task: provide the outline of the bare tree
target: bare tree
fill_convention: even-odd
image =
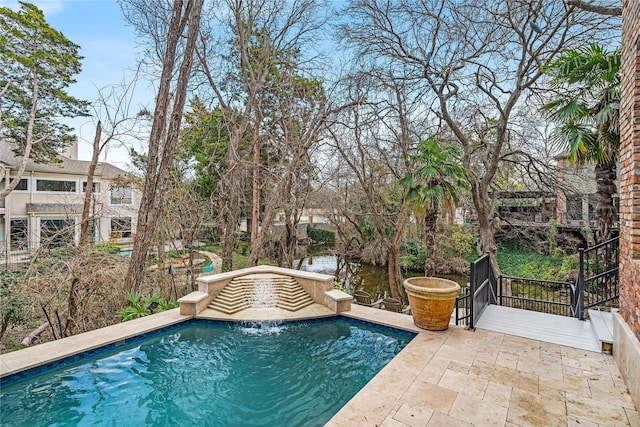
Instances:
[[[500,1],[432,0],[419,2],[400,1],[353,1],[347,11],[352,21],[362,23],[354,28],[345,27],[343,33],[357,50],[359,58],[386,64],[393,69],[400,70],[416,91],[424,93],[425,104],[429,105],[435,96],[434,113],[446,123],[464,150],[463,165],[467,168],[473,201],[478,217],[482,250],[490,252],[493,266],[499,274],[494,230],[500,225],[494,219],[489,193],[493,180],[504,159],[510,156],[506,144],[510,132],[519,126],[516,111],[539,106],[531,96],[541,78],[540,65],[553,58],[562,50],[594,37],[594,30],[598,28],[600,36],[606,36],[610,27],[606,18],[580,13],[560,0],[546,2],[517,0]]]
[[[197,51],[203,76],[213,104],[225,111],[225,122],[229,139],[225,171],[218,183],[220,225],[222,229],[223,270],[232,269],[232,251],[234,247],[242,199],[250,193],[250,218],[251,252],[249,265],[255,264],[273,217],[280,206],[286,178],[299,161],[287,165],[288,160],[301,158],[299,154],[290,155],[287,148],[277,144],[306,145],[313,142],[317,129],[293,135],[293,129],[286,130],[290,140],[282,141],[282,133],[274,139],[274,132],[283,130],[282,124],[293,119],[287,115],[293,112],[287,106],[290,99],[295,99],[304,88],[305,80],[309,86],[318,84],[301,73],[309,72],[313,63],[313,43],[326,20],[324,10],[328,4],[323,0],[304,0],[293,2],[278,0],[225,0],[209,21]],[[302,112],[306,120],[313,109],[322,114],[324,101]],[[245,191],[243,186],[247,168],[251,176],[251,191]],[[273,164],[266,160],[277,151],[283,156]],[[307,123],[316,126],[320,123],[311,116]]]
[[[193,55],[199,31],[203,0],[174,0],[172,13],[168,28],[166,46],[164,53],[162,73],[157,97],[149,143],[148,160],[144,186],[142,194],[133,250],[126,283],[130,289],[137,290],[143,280],[146,255],[152,239],[156,223],[162,207],[163,196],[169,176],[169,172],[174,160],[173,156],[178,138],[187,93],[187,86],[192,67]],[[186,28],[186,44],[182,53],[182,62],[178,65],[176,61],[180,39],[185,36]],[[173,75],[177,70],[178,74],[175,85],[172,89]]]
[[[357,179],[358,185],[366,198],[367,218],[372,222],[377,234],[373,240],[381,242],[386,254],[389,282],[392,297],[402,300],[399,263],[400,245],[406,224],[410,215],[410,206],[405,202],[406,190],[399,185],[399,180],[410,171],[409,154],[417,140],[415,131],[410,123],[416,107],[407,96],[407,88],[402,79],[396,79],[391,75],[373,71],[354,76],[347,88],[350,98],[358,102],[352,108],[345,110],[340,123],[334,123],[329,130],[333,146],[340,154]]]
[[[106,87],[100,90],[94,111],[94,116],[100,118],[96,124],[95,134],[92,143],[92,155],[88,169],[86,187],[80,224],[79,247],[85,246],[88,241],[88,235],[91,207],[91,203],[93,196],[93,183],[100,156],[112,141],[124,143],[123,138],[132,137],[140,120],[148,116],[148,112],[144,109],[135,113],[131,113],[131,99],[135,86],[136,77],[128,84]]]

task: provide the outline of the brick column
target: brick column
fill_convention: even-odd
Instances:
[[[620,270],[621,293],[620,298],[620,313],[640,341],[640,0],[622,0],[623,17],[622,36],[622,93],[620,117],[621,146],[620,155]]]

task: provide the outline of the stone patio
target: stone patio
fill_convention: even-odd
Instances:
[[[327,426],[589,426],[640,426],[640,415],[634,406],[612,356],[479,329],[473,333],[452,325],[446,332],[433,332],[423,331],[363,389],[331,419]],[[374,320],[392,326],[408,329],[412,317],[354,305],[348,316],[369,320]]]

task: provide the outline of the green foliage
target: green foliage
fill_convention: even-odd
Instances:
[[[323,242],[330,243],[335,241],[335,232],[314,227],[310,225],[307,225],[307,236],[314,242]]]
[[[425,244],[415,239],[406,239],[401,242],[399,261],[400,266],[404,269],[412,271],[424,270],[425,256]]]
[[[147,316],[151,314],[179,307],[177,301],[170,300],[168,301],[163,298],[158,294],[154,294],[143,299],[142,294],[136,291],[130,292],[125,292],[125,297],[128,303],[128,306],[120,310],[118,314],[122,319],[123,322]],[[152,310],[150,306],[154,303],[158,304],[156,308]]]
[[[231,114],[226,113],[221,107],[210,110],[197,98],[191,101],[190,112],[185,113],[184,120],[185,124],[180,135],[179,151],[182,157],[194,159],[195,163],[195,179],[193,183],[194,189],[203,196],[208,197],[213,194],[218,194],[218,183],[226,169],[227,150],[229,145],[230,137],[226,120],[234,120],[239,117],[239,113]]]
[[[369,242],[373,241],[377,239],[379,235],[370,215],[365,215],[360,225],[360,229],[365,240],[365,241]]]
[[[334,281],[333,285],[333,289],[339,290],[346,293],[349,293],[343,285],[343,284],[338,281]]]
[[[248,262],[248,248],[243,255],[239,246],[233,251],[233,263],[234,269],[241,269],[246,267]],[[222,256],[222,251],[220,245],[206,245],[201,248],[202,250],[218,254],[218,255]],[[258,265],[271,265],[268,260],[261,258],[258,261]]]
[[[28,300],[14,289],[18,283],[22,275],[22,273],[5,270],[0,272],[0,301],[2,302],[0,305],[0,338],[1,340],[6,330],[10,327],[26,323],[28,320],[27,316]]]
[[[103,242],[99,243],[96,243],[94,246],[95,250],[111,254],[118,254],[121,250],[122,248],[118,245],[112,242]]]
[[[573,254],[564,257],[561,268],[560,273],[565,277],[569,277],[574,279],[572,280],[577,280],[577,274],[579,267],[579,254]]]
[[[587,243],[587,247],[591,247],[595,245],[595,236],[592,228],[587,223],[581,230],[581,234]]]
[[[0,100],[2,120],[3,125],[0,129],[0,138],[6,138],[15,144],[14,150],[17,155],[22,155],[28,138],[39,143],[34,144],[30,156],[37,161],[49,161],[54,160],[63,147],[75,141],[72,128],[55,121],[62,117],[86,116],[88,104],[69,95],[66,91],[69,86],[75,82],[73,76],[81,72],[79,47],[70,41],[61,33],[53,28],[46,22],[43,12],[34,5],[21,2],[19,11],[14,11],[6,7],[0,7],[0,92],[7,88]],[[33,134],[30,136],[30,116],[35,107],[35,122],[33,122]]]
[[[476,257],[475,245],[477,238],[477,229],[463,225],[453,224],[448,226],[442,231],[446,238],[440,239],[436,242],[437,255],[447,258],[454,257],[460,257],[466,259],[470,256]]]
[[[438,234],[447,237],[438,239],[435,243],[436,264],[445,268],[452,267],[452,272],[456,264],[465,264],[476,259],[475,246],[477,235],[477,230],[473,228],[455,224],[445,227],[438,230]],[[402,268],[411,271],[419,271],[424,270],[425,256],[425,244],[415,239],[404,239],[401,244],[399,261]]]
[[[566,51],[552,62],[543,67],[543,71],[550,76],[552,85],[557,91],[556,99],[544,106],[543,111],[559,125],[551,134],[551,141],[557,149],[567,152],[570,161],[604,164],[617,156],[620,142],[619,131],[620,74],[621,52],[619,48],[611,52],[596,44],[591,44],[582,48]]]
[[[415,172],[409,174],[400,180],[400,184],[408,190],[407,197],[418,206],[429,205],[433,206],[450,200],[457,204],[459,191],[470,188],[466,176],[466,169],[460,164],[458,160],[462,153],[461,148],[456,145],[440,146],[436,137],[432,136],[418,144],[418,154],[411,157],[411,162],[419,167]]]
[[[504,274],[509,276],[547,280],[564,280],[564,272],[563,265],[565,258],[564,253],[556,251],[555,253],[547,255],[542,255],[537,253],[520,251],[521,250],[508,249],[510,250],[498,250],[498,260]]]

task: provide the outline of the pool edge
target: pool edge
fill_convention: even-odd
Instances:
[[[126,322],[120,323],[57,340],[44,343],[0,355],[0,379],[31,369],[67,358],[88,351],[102,347],[146,333],[192,319],[194,316],[184,316],[179,314],[178,308]]]

